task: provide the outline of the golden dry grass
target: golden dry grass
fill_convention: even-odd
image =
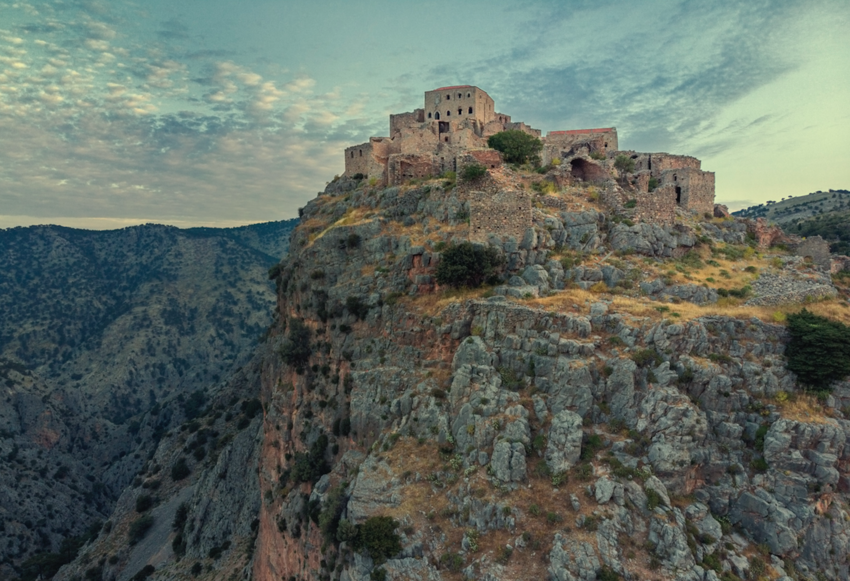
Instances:
[[[309,244],[311,245],[317,240],[321,238],[328,232],[336,228],[343,226],[351,226],[368,222],[371,217],[372,213],[369,208],[355,208],[349,210],[337,221],[318,232],[311,234],[309,238]],[[314,228],[317,226],[324,226],[326,222],[318,218],[312,218],[301,224],[298,228]]]
[[[783,402],[775,402],[779,409],[780,414],[783,418],[804,423],[821,424],[838,424],[829,414],[830,412],[820,404],[815,396],[807,395],[798,395]]]

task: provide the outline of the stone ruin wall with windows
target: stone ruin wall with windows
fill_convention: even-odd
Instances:
[[[502,165],[501,154],[487,147],[487,139],[498,132],[517,129],[542,140],[541,162],[546,165],[556,159],[561,161],[560,168],[549,176],[559,186],[581,183],[608,183],[617,176],[612,161],[621,154],[635,161],[635,171],[618,177],[628,196],[636,202],[631,214],[636,220],[670,224],[679,208],[702,214],[714,214],[715,173],[702,171],[700,160],[690,156],[620,151],[616,128],[553,131],[541,138],[541,132],[496,110],[494,101],[486,92],[474,86],[460,85],[428,91],[424,95],[424,107],[411,112],[389,115],[390,135],[386,137],[371,137],[369,142],[345,149],[345,176],[364,175],[388,186],[439,175],[446,171],[459,171],[469,163],[479,163],[491,170]],[[470,202],[471,236],[478,237],[490,232],[521,237],[531,224],[530,197],[520,192],[489,192],[490,202],[477,194]]]

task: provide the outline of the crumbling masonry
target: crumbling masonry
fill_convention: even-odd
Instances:
[[[558,160],[570,181],[604,183],[616,177],[629,191],[636,204],[636,217],[643,220],[665,222],[672,220],[677,207],[702,214],[714,214],[714,173],[701,170],[701,161],[693,157],[619,150],[616,128],[551,131],[541,138],[541,131],[496,111],[493,99],[482,89],[468,85],[441,87],[424,93],[424,107],[411,112],[390,115],[390,136],[372,137],[368,142],[345,149],[345,177],[373,178],[386,185],[396,185],[409,180],[439,175],[448,170],[459,171],[468,163],[478,163],[492,170],[502,164],[501,154],[487,147],[488,137],[505,130],[519,130],[541,139],[543,146],[541,154],[543,165]],[[612,160],[622,154],[635,162],[635,169],[627,175],[612,175]],[[486,221],[489,226],[505,221],[513,223],[515,217],[489,216]],[[517,207],[503,199],[497,206]]]

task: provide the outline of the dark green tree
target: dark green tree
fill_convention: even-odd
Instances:
[[[383,516],[368,518],[363,524],[357,525],[357,534],[353,544],[355,551],[366,551],[376,564],[380,564],[402,551],[401,539],[396,532],[398,524],[392,517]]]
[[[310,339],[310,329],[299,319],[292,318],[290,321],[288,337],[280,349],[280,353],[283,360],[286,364],[295,368],[296,372],[303,373],[307,365],[311,354]]]
[[[821,317],[804,309],[798,313],[787,316],[788,330],[791,337],[785,351],[788,369],[796,374],[800,382],[806,386],[817,390],[828,389],[831,383],[850,375],[850,328],[840,322]]]
[[[502,153],[507,163],[517,163],[522,164],[530,161],[539,165],[539,157],[538,155],[542,148],[542,143],[539,139],[520,130],[509,130],[493,134],[488,140],[488,146]]]
[[[477,287],[495,276],[497,268],[503,264],[503,258],[493,247],[477,245],[469,242],[463,242],[459,244],[451,244],[443,252],[435,273],[438,284],[456,287]]]

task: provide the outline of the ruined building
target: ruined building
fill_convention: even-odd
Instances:
[[[627,155],[636,162],[627,184],[646,218],[671,219],[676,207],[712,214],[714,201],[714,173],[702,171],[698,158],[660,153],[641,153],[619,150],[616,128],[550,131],[543,138],[540,131],[497,111],[493,99],[482,89],[468,85],[441,87],[424,93],[424,107],[411,112],[390,115],[389,137],[371,137],[368,142],[345,149],[345,177],[359,176],[377,179],[381,184],[394,185],[410,179],[436,176],[447,170],[457,171],[466,164],[475,162],[492,169],[502,165],[501,154],[487,146],[488,137],[505,130],[519,130],[539,138],[544,143],[541,155],[544,165],[556,159],[562,162],[561,170],[573,181],[604,182],[612,179],[612,160],[618,155]]]

